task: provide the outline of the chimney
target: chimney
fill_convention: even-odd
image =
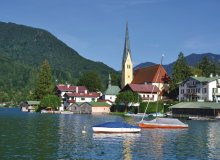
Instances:
[[[68,83],[67,86],[68,90],[70,86]]]
[[[212,72],[210,75],[210,78],[214,77],[213,76]]]
[[[76,86],[76,93],[78,93],[78,86]]]
[[[85,94],[87,94],[87,92],[89,91],[85,90]]]
[[[196,75],[193,77],[197,77],[197,75]]]

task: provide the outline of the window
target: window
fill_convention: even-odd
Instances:
[[[206,93],[207,92],[205,87],[204,89],[203,87],[203,93]]]
[[[95,101],[95,98],[92,98],[92,101]]]
[[[81,98],[81,100],[85,100],[85,98]]]
[[[197,93],[200,93],[200,88],[198,88],[197,91]]]
[[[132,67],[129,65],[127,65],[127,69],[130,69]]]

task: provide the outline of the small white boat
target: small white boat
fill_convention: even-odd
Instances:
[[[159,113],[153,113],[149,114],[149,116],[158,117],[165,117],[166,115],[162,113],[158,112]]]
[[[148,115],[146,113],[144,116],[144,113],[139,113],[135,114],[131,113],[128,113],[124,114],[124,116],[135,117],[144,117],[142,116],[148,117]]]
[[[139,126],[135,126],[128,124],[124,122],[107,122],[105,123],[101,123],[103,124],[96,125],[92,127],[93,131],[93,132],[98,133],[137,133],[141,131],[141,128]]]

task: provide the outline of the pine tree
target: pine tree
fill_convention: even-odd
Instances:
[[[45,60],[41,66],[40,69],[38,77],[36,84],[34,93],[34,97],[35,99],[40,100],[45,96],[52,93],[53,88],[52,85],[52,80],[51,69],[49,64],[47,60]]]
[[[180,54],[179,53],[178,58],[176,62],[173,67],[173,72],[170,85],[170,93],[172,97],[176,97],[178,94],[178,83],[184,80],[190,76],[192,75],[191,69],[187,64],[186,60],[183,53],[181,51]]]
[[[203,57],[202,59],[197,66],[197,68],[201,69],[202,71],[202,76],[207,77],[209,77],[211,73],[212,74],[216,74],[217,66],[213,62],[209,60],[207,56]]]

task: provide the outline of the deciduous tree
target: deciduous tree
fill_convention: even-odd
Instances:
[[[96,72],[87,72],[83,74],[80,78],[77,83],[77,85],[82,86],[86,86],[89,91],[101,91],[102,89],[102,84],[101,80],[99,76]]]
[[[44,96],[43,99],[42,99],[40,104],[41,108],[45,108],[50,107],[54,110],[57,110],[58,107],[61,106],[61,100],[55,95],[46,95],[48,96]]]
[[[141,96],[134,92],[130,91],[125,91],[123,92],[122,92],[117,95],[116,102],[118,104],[123,103],[125,106],[125,112],[127,112],[129,103],[140,103],[142,101]]]

